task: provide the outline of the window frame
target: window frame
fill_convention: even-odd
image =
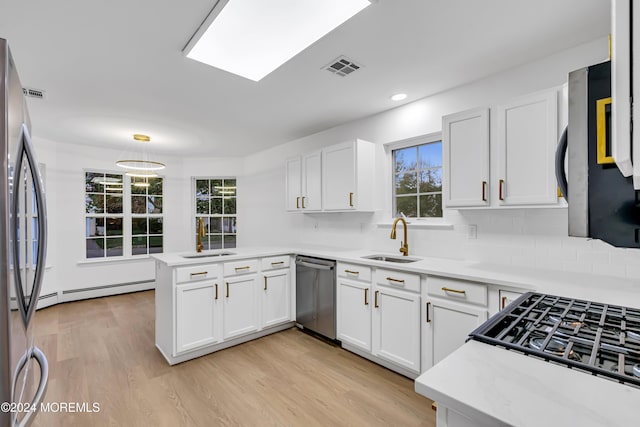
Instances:
[[[386,155],[386,159],[385,163],[387,168],[385,190],[385,211],[389,224],[395,217],[394,207],[395,203],[395,170],[393,162],[393,151],[425,144],[442,141],[442,132],[438,131],[384,144],[384,148]],[[450,228],[447,216],[447,209],[443,206],[442,213],[442,217],[408,217],[413,225],[434,226],[443,226]],[[443,155],[442,174],[444,181],[445,171],[444,156]],[[444,182],[442,188],[442,199],[444,203]],[[387,225],[386,221],[379,225]]]
[[[224,175],[216,176],[210,175],[212,176],[191,176],[191,188],[192,226],[191,224],[192,247],[195,248],[197,240],[197,232],[196,219],[200,217],[207,218],[217,218],[234,217],[235,219],[234,223],[236,227],[235,233],[225,233],[224,230],[224,223],[223,223],[221,235],[222,237],[222,247],[220,248],[208,249],[206,245],[204,250],[214,250],[235,249],[237,246],[237,239],[238,233],[237,229],[238,209],[238,176]],[[235,202],[236,209],[234,215],[220,214],[201,214],[197,213],[197,190],[196,185],[198,180],[206,180],[210,182],[214,180],[234,180],[236,181]],[[235,243],[233,247],[226,247],[224,235],[235,235]],[[217,233],[211,233],[209,230],[207,237],[213,234],[219,234]],[[211,198],[211,194],[209,194],[209,198]]]

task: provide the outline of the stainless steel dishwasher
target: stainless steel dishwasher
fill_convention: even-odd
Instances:
[[[309,330],[333,340],[336,340],[336,315],[335,311],[336,291],[336,275],[335,271],[336,261],[302,256],[297,256],[296,261],[296,322],[298,327]]]

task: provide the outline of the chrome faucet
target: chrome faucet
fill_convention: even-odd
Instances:
[[[198,218],[197,235],[196,252],[200,253],[203,249],[203,245],[202,240],[205,236],[205,226],[203,218]]]
[[[404,228],[404,241],[401,241],[401,246],[399,250],[404,256],[408,256],[409,252],[408,243],[407,228],[407,224],[406,220],[402,217],[397,217],[394,221],[392,226],[390,238],[392,239],[396,239],[396,230],[397,224],[400,220],[403,224]]]

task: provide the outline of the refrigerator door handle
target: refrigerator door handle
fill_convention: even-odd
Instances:
[[[555,157],[555,172],[557,183],[559,187],[562,194],[567,202],[569,201],[567,179],[565,165],[565,160],[567,152],[568,136],[568,127],[565,127],[564,131],[563,131],[557,146]]]
[[[41,179],[27,126],[23,124],[21,128],[20,141],[14,171],[11,211],[13,250],[14,277],[17,294],[18,305],[25,328],[27,328],[32,316],[35,311],[43,280],[46,257],[47,241],[47,217],[44,187]],[[37,247],[37,258],[35,270],[35,275],[28,303],[25,298],[20,267],[20,242],[18,232],[18,210],[20,193],[19,186],[22,176],[22,163],[25,157],[32,177],[36,200],[38,232]]]
[[[39,348],[34,346],[32,349],[31,354],[27,353],[21,358],[17,365],[14,380],[15,381],[19,378],[19,374],[32,357],[36,360],[40,368],[40,379],[38,387],[29,407],[31,410],[26,413],[19,423],[15,423],[15,427],[26,427],[30,425],[38,411],[46,390],[48,383],[48,363],[45,355]],[[12,396],[14,395],[15,389],[15,384],[13,384]]]

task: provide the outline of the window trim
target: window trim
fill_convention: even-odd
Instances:
[[[385,228],[390,227],[395,217],[393,212],[394,182],[395,175],[393,165],[393,151],[418,145],[442,141],[442,132],[439,131],[390,142],[383,144],[385,152],[385,166],[387,169],[385,175],[385,215],[386,219],[377,223],[378,228]],[[448,218],[447,209],[443,207],[443,213],[442,217],[435,218],[433,217],[429,218],[425,217],[421,218],[411,218],[409,224],[413,227],[417,228],[452,229],[453,227]],[[443,177],[445,166],[443,163]]]
[[[238,175],[221,175],[217,176],[213,175],[191,176],[191,228],[191,237],[192,247],[195,250],[197,242],[197,233],[195,221],[192,220],[203,214],[197,214],[196,184],[196,180],[236,180],[236,192],[235,196],[236,200],[236,212],[234,216],[237,224],[238,212]],[[238,244],[238,234],[236,230],[235,237],[236,235],[236,246],[232,248],[210,249],[215,251],[216,250],[235,249]]]

